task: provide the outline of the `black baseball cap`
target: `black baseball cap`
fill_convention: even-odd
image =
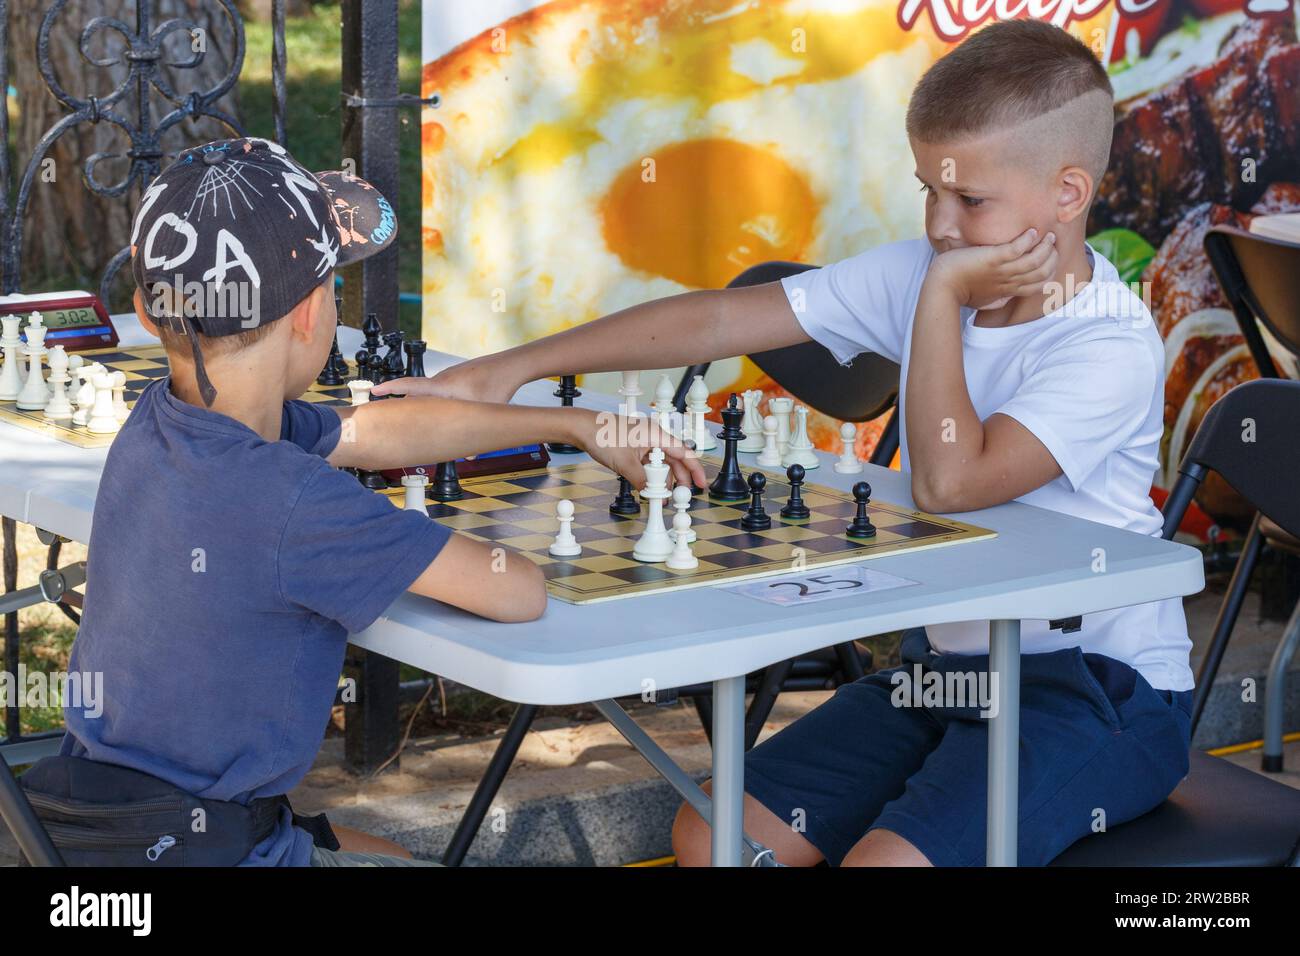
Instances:
[[[309,172],[280,145],[260,138],[248,137],[209,142],[182,152],[145,190],[131,233],[132,270],[147,312],[155,321],[189,337],[201,396],[209,407],[217,394],[207,377],[196,334],[218,337],[249,330],[285,316],[336,268],[377,254],[393,243],[397,230],[396,214],[390,204],[372,185],[344,171]]]

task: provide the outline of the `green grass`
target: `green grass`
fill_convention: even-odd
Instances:
[[[319,4],[303,16],[291,18],[286,24],[287,90],[286,146],[299,161],[314,171],[341,167],[341,13],[338,4]],[[421,189],[419,109],[411,107],[399,109],[399,189],[395,204],[398,216],[399,289],[405,292],[419,292],[421,275]],[[255,135],[273,138],[271,67],[272,33],[269,22],[246,24],[246,57],[239,85],[240,107],[246,130]],[[399,0],[399,90],[418,94],[420,75],[420,5],[418,0]],[[399,316],[402,328],[410,334],[418,333],[421,318],[418,304],[401,305]]]
[[[65,621],[53,624],[24,624],[19,649],[19,658],[29,675],[35,673],[48,673],[67,670],[69,655],[76,632],[73,623]],[[64,724],[61,701],[47,701],[45,707],[19,707],[21,734],[31,735],[62,728]],[[17,688],[20,693],[25,689]]]

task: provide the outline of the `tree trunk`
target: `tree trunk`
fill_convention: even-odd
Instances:
[[[114,123],[85,121],[64,132],[36,168],[23,217],[24,241],[20,287],[25,290],[54,286],[96,290],[111,258],[128,244],[131,221],[142,191],[138,182],[120,196],[101,196],[90,189],[84,178],[85,158],[100,152],[111,154],[95,166],[95,178],[103,187],[121,183],[130,168],[128,135]],[[88,50],[94,58],[119,61],[104,68],[88,62],[78,47],[82,27],[95,16],[116,17],[135,33],[136,4],[127,0],[69,0],[50,31],[49,58],[56,81],[76,99],[109,95],[129,73],[121,55],[127,44],[119,32],[99,29],[88,42]],[[10,81],[17,91],[16,152],[13,171],[15,199],[27,165],[43,135],[70,111],[49,92],[37,64],[37,38],[48,4],[39,0],[16,0],[10,4],[9,31]],[[214,88],[228,72],[236,52],[236,31],[219,3],[188,0],[141,0],[149,4],[151,33],[170,18],[184,19],[203,31],[206,51],[195,68],[162,67],[164,79],[180,98]],[[175,124],[161,139],[163,169],[179,149],[233,134],[222,122],[205,117]],[[194,34],[179,29],[164,39],[161,63],[183,62],[193,57]],[[134,85],[111,108],[134,128],[140,124],[139,104]],[[155,89],[149,88],[151,129],[175,107]],[[110,309],[123,309],[133,287],[125,267],[115,285]],[[239,121],[238,101],[233,90],[214,106]]]

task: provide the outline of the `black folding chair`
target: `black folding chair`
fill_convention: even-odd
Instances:
[[[1210,229],[1204,240],[1205,251],[1262,378],[1284,378],[1266,344],[1264,331],[1283,349],[1300,359],[1300,245],[1258,235],[1226,224]],[[1192,728],[1195,732],[1264,546],[1300,557],[1300,538],[1287,532],[1263,514],[1257,514],[1251,523],[1197,679]],[[1271,740],[1267,734],[1261,766],[1267,771],[1280,772],[1283,768],[1280,737]]]
[[[1056,866],[1300,866],[1300,791],[1221,759],[1193,750],[1188,775],[1161,806],[1137,819],[1079,841],[1052,862]],[[1296,495],[1295,480],[1300,473],[1300,442],[1296,441],[1296,426],[1300,419],[1300,382],[1264,378],[1239,385],[1222,397],[1205,416],[1180,465],[1178,479],[1165,503],[1163,537],[1171,540],[1202,479],[1212,470],[1288,534],[1300,533],[1300,496]],[[1300,638],[1300,610],[1292,616],[1279,648],[1283,671]],[[1279,724],[1283,695],[1270,674],[1269,693],[1277,702]]]
[[[5,759],[3,749],[0,749],[0,817],[14,835],[19,848],[30,863],[39,866],[63,866],[64,862],[48,833],[40,821]]]
[[[849,368],[841,365],[826,348],[813,341],[751,354],[747,357],[766,375],[808,407],[836,420],[858,422],[873,420],[890,409],[894,411],[870,459],[873,464],[888,466],[899,444],[897,405],[900,369],[896,363],[873,353],[860,354]],[[772,665],[747,677],[747,691],[753,695],[746,714],[745,749],[753,747],[780,693],[831,688],[861,678],[871,666],[871,653],[851,641]],[[816,268],[812,265],[773,260],[748,268],[729,283],[728,288],[746,287],[769,283]],[[666,703],[678,696],[691,697],[707,736],[712,734],[712,684],[699,684],[676,688],[660,698]],[[706,375],[711,363],[701,363],[686,368],[673,399],[678,411],[684,411],[687,393],[696,375]]]

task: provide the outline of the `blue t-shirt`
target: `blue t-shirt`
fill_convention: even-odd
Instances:
[[[103,673],[105,702],[98,718],[68,707],[63,752],[141,770],[201,797],[242,802],[288,792],[310,769],[324,735],[342,666],[347,634],[367,628],[424,571],[450,537],[449,529],[417,513],[402,510],[324,460],[340,439],[340,417],[330,408],[297,400],[284,403],[280,441],[267,441],[233,418],[180,401],[163,378],[146,387],[109,450],[96,501],[89,545],[85,609],[71,657],[71,670]],[[312,840],[285,812],[275,833],[256,847],[244,865],[308,866]]]

